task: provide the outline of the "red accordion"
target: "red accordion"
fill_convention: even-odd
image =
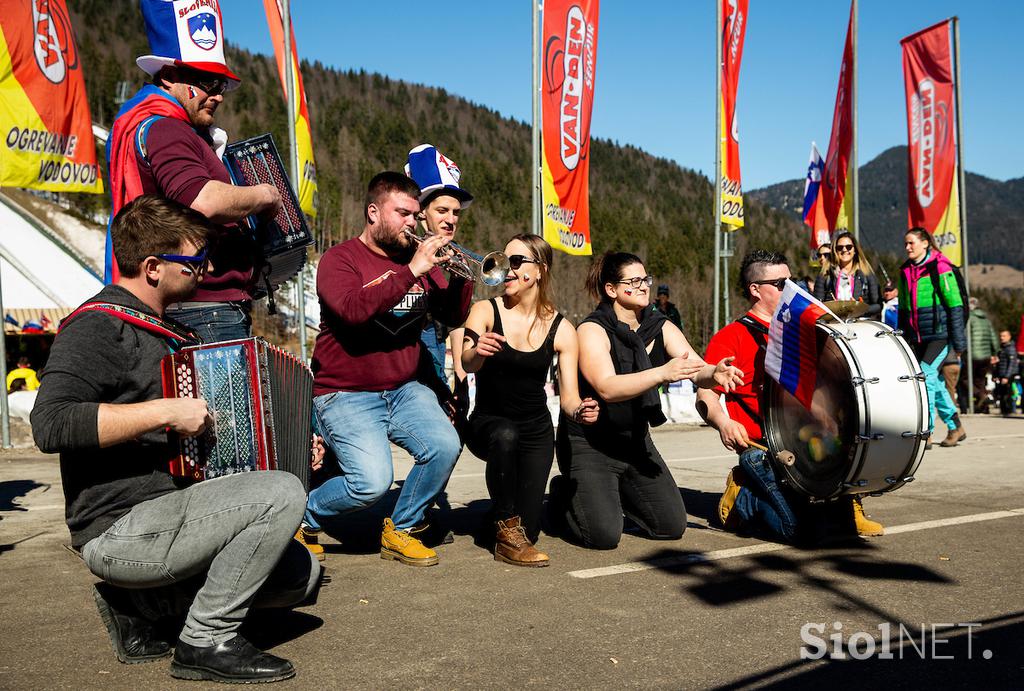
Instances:
[[[165,357],[161,363],[164,398],[190,397],[207,400],[213,423],[201,436],[180,438],[180,455],[170,463],[170,474],[198,481],[240,472],[281,469],[297,475],[308,490],[309,482],[313,376],[306,364],[260,337],[188,347]]]

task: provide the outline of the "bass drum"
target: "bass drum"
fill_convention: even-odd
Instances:
[[[905,341],[887,325],[870,320],[845,323],[817,323],[819,358],[816,383],[810,411],[770,377],[765,378],[764,403],[766,440],[774,455],[786,449],[796,455],[793,465],[776,464],[777,475],[784,483],[813,499],[827,499],[846,494],[880,493],[894,490],[912,480],[925,451],[928,417],[928,399],[921,366]]]

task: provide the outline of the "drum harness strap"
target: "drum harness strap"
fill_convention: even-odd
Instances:
[[[744,326],[749,331],[752,338],[758,345],[760,351],[766,351],[767,344],[768,328],[753,318],[749,314],[745,314],[735,321]],[[751,418],[757,422],[758,426],[764,429],[764,424],[763,417],[741,399],[734,400]]]

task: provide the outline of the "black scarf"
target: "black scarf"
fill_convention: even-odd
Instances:
[[[658,336],[667,317],[649,306],[640,312],[638,330],[634,332],[627,324],[619,320],[614,311],[612,303],[603,301],[584,321],[597,324],[607,331],[611,343],[613,364],[617,374],[628,374],[651,369],[652,364],[645,346]],[[644,392],[640,397],[624,403],[631,407],[635,405],[640,416],[652,427],[660,426],[667,421],[661,407],[657,386]]]

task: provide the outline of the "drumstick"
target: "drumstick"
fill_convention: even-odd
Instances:
[[[776,459],[785,465],[790,466],[794,465],[795,461],[795,455],[792,451],[784,450],[775,455]],[[766,452],[771,453],[770,449],[765,446],[751,440],[748,445]]]

